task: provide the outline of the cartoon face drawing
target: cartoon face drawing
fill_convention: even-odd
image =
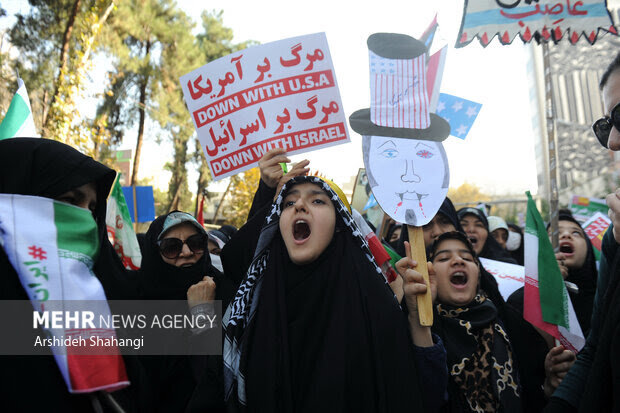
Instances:
[[[363,136],[363,144],[364,162],[369,182],[376,199],[384,211],[394,220],[414,226],[423,226],[431,220],[441,205],[447,194],[449,183],[449,170],[447,156],[442,144],[438,142],[388,137],[370,136]]]

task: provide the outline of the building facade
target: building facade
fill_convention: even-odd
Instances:
[[[600,77],[609,63],[620,50],[620,36],[606,34],[599,37],[595,44],[591,45],[582,37],[575,46],[565,39],[549,46],[554,106],[555,110],[558,166],[558,180],[560,205],[568,205],[571,195],[577,195],[601,198],[620,185],[620,154],[607,150],[600,145],[592,131],[591,126],[604,112],[599,86]],[[535,149],[538,181],[538,193],[548,199],[549,195],[549,172],[548,143],[546,132],[545,84],[542,47],[532,43],[527,68],[530,86],[530,99],[533,127],[536,139]],[[616,28],[620,19],[620,1],[609,1],[608,5]]]

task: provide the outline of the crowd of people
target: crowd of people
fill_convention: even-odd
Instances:
[[[481,264],[480,258],[524,265],[523,229],[475,208],[456,209],[447,197],[432,220],[422,228],[428,257],[428,284],[411,257],[407,226],[396,222],[381,240],[403,257],[395,265],[399,276],[389,284],[352,217],[352,209],[342,191],[331,181],[308,175],[308,161],[299,162],[285,174],[279,163],[290,161],[282,148],[269,151],[260,162],[261,179],[246,224],[237,229],[228,225],[208,232],[189,214],[178,210],[158,217],[141,238],[142,264],[138,271],[126,271],[106,236],[105,201],[114,180],[115,172],[64,144],[44,139],[18,138],[0,141],[0,193],[42,196],[90,210],[99,230],[99,251],[93,270],[109,300],[184,300],[188,314],[214,314],[214,301],[221,301],[225,314],[218,328],[223,328],[223,356],[124,356],[130,386],[111,393],[69,394],[53,356],[2,356],[1,382],[3,411],[76,411],[179,412],[246,411],[269,412],[364,411],[521,412],[620,411],[620,365],[617,350],[620,346],[620,253],[620,190],[607,196],[612,225],[604,237],[600,266],[597,270],[592,244],[578,221],[567,211],[559,212],[559,249],[556,259],[587,342],[578,355],[556,344],[553,337],[523,320],[524,289],[516,290],[507,300],[500,294],[497,281]],[[620,53],[606,70],[601,82],[606,116],[593,128],[602,144],[615,152],[620,148]],[[5,300],[29,300],[4,249],[0,247],[0,299]],[[430,290],[435,318],[432,327],[420,324],[417,298]],[[207,328],[184,332],[182,336],[197,346],[211,332]]]

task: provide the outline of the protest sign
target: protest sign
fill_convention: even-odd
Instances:
[[[524,287],[525,278],[524,273],[524,266],[497,261],[484,258],[480,258],[480,261],[485,270],[494,276],[498,284],[499,291],[504,299],[507,300],[510,295],[519,288]]]
[[[587,221],[583,224],[583,228],[591,242],[594,250],[596,261],[599,262],[602,248],[602,241],[604,235],[611,224],[611,221],[607,215],[597,212]]]
[[[450,127],[447,121],[431,112],[427,84],[427,72],[426,57],[428,49],[424,43],[407,35],[388,33],[375,33],[368,38],[371,103],[370,108],[358,110],[349,117],[351,127],[363,137],[363,154],[367,178],[374,197],[382,208],[394,221],[407,224],[412,258],[420,264],[418,271],[428,280],[423,232],[421,227],[429,222],[436,213],[447,193],[449,184],[449,172],[447,156],[441,142],[450,134]],[[432,326],[432,301],[429,289],[426,294],[417,297],[421,325]],[[439,88],[441,76],[437,76],[432,88]]]
[[[214,179],[218,180],[254,167],[267,150],[282,146],[290,154],[300,153],[348,142],[349,138],[340,96],[325,34],[317,33],[278,41],[240,51],[214,61],[180,78],[185,100]]]
[[[582,224],[590,219],[598,212],[605,214],[608,212],[608,207],[605,200],[589,197],[591,198],[573,195],[571,201],[571,203],[569,207],[574,218]]]
[[[518,34],[524,42],[547,40],[560,41],[565,35],[574,45],[582,35],[592,44],[596,41],[600,29],[616,33],[604,0],[582,0],[578,1],[546,0],[527,1],[513,0],[479,0],[473,1],[465,0],[464,11],[456,47],[464,47],[477,37],[483,46],[487,46],[496,34],[502,44],[510,44]]]

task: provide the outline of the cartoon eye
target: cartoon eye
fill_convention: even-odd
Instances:
[[[433,153],[427,150],[424,149],[419,151],[415,154],[418,156],[425,159],[429,159],[433,157],[434,155]]]
[[[390,149],[386,149],[380,153],[382,154],[382,155],[387,158],[390,159],[397,157],[399,153],[396,149],[388,148]]]

